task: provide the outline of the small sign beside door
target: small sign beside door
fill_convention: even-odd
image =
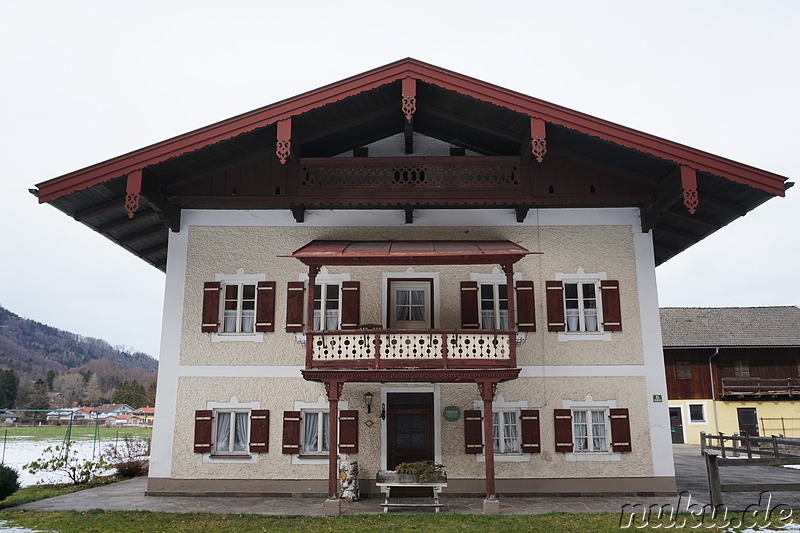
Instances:
[[[455,421],[459,419],[460,415],[460,411],[458,407],[454,406],[449,406],[444,409],[443,416],[445,420],[450,421]]]
[[[655,403],[659,403],[663,402],[663,400],[662,395],[658,394],[654,394],[656,395],[653,395],[653,402]]]

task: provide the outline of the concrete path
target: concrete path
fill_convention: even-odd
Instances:
[[[203,497],[145,497],[146,478],[134,479],[22,505],[13,509],[58,510],[86,510],[98,508],[108,510],[140,510],[174,512],[250,513],[280,515],[323,516],[323,498]],[[500,498],[501,514],[538,514],[552,512],[619,512],[625,504],[660,505],[677,505],[679,497],[670,498],[586,497],[556,497]],[[691,494],[691,503],[706,504],[708,499],[704,463],[697,446],[675,445],[674,452],[678,490]],[[771,480],[778,482],[800,482],[800,470],[756,466],[750,467],[722,467],[722,481],[734,481],[735,477],[742,476],[746,479]],[[479,498],[450,498],[444,493],[441,498],[450,513],[473,514],[483,512],[483,500]],[[342,503],[342,514],[381,513],[381,499],[373,498],[357,502]],[[725,501],[730,509],[743,509],[752,504],[758,504],[758,495],[725,493]],[[777,492],[772,495],[772,506],[782,503],[800,509],[800,493]],[[684,506],[687,502],[685,494],[681,500]]]

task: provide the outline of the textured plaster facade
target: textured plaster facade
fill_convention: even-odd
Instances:
[[[158,411],[175,413],[156,422],[150,490],[169,492],[194,480],[198,491],[254,490],[262,479],[274,492],[325,492],[328,464],[323,458],[298,464],[297,456],[281,454],[282,412],[295,409],[295,402],[315,403],[326,392],[322,384],[304,381],[299,373],[305,362],[305,348],[294,333],[284,333],[287,282],[302,280],[307,268],[287,255],[313,240],[509,240],[543,254],[526,257],[514,266],[520,279],[534,280],[538,332],[527,334],[517,350],[517,363],[522,370],[520,379],[499,384],[496,397],[540,410],[542,453],[508,458],[498,456],[495,469],[499,488],[521,491],[579,491],[586,478],[617,480],[615,490],[668,491],[674,488],[672,469],[654,435],[668,434],[666,403],[656,407],[649,403],[650,394],[665,389],[659,339],[654,366],[652,340],[643,339],[643,324],[649,314],[658,317],[657,300],[641,296],[655,293],[654,276],[641,287],[638,278],[653,267],[640,259],[642,242],[651,247],[649,236],[639,233],[637,210],[567,210],[531,212],[525,224],[515,224],[510,213],[491,212],[427,214],[412,226],[385,214],[376,214],[385,225],[376,225],[374,216],[362,213],[348,214],[344,225],[335,213],[321,212],[302,225],[274,216],[248,212],[187,212],[182,230],[171,242],[167,289],[181,301],[166,303]],[[447,466],[450,482],[478,493],[486,470],[481,456],[464,454],[464,416],[451,423],[441,416],[445,406],[473,409],[480,398],[475,384],[354,384],[345,385],[341,400],[359,411],[359,453],[347,458],[358,459],[362,478],[371,480],[386,461],[380,416],[380,394],[417,387],[435,393],[434,416],[438,418],[437,458]],[[580,268],[587,275],[619,280],[623,328],[605,340],[564,340],[546,329],[545,282],[563,274],[576,274]],[[262,341],[213,342],[210,334],[200,332],[203,283],[239,273],[258,274],[276,283],[275,333],[264,333]],[[610,453],[585,462],[554,451],[553,410],[588,398],[630,410],[632,453]],[[269,454],[254,454],[248,459],[219,459],[193,452],[193,411],[233,400],[271,410]],[[413,266],[414,273],[437,273],[439,311],[433,327],[452,330],[460,325],[460,282],[493,273],[493,265],[447,266]],[[346,274],[361,283],[361,323],[385,323],[385,278],[408,274],[408,267],[327,268],[328,275]],[[371,414],[366,413],[362,395],[368,390],[376,396]],[[524,480],[553,480],[538,489]],[[212,489],[212,480],[230,480]],[[474,221],[475,226],[461,226],[464,220]]]

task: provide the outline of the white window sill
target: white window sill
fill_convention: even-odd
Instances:
[[[612,341],[612,333],[610,332],[595,333],[577,332],[558,332],[558,340],[563,342],[568,341]]]
[[[708,425],[708,421],[702,420],[704,421],[690,421],[689,420],[688,425]]]
[[[263,342],[263,333],[259,332],[260,333],[248,334],[229,334],[211,333],[211,342]]]
[[[296,464],[300,465],[305,464],[329,464],[329,456],[327,452],[323,454],[315,455],[292,455],[292,464]],[[337,459],[341,460],[343,457],[341,452],[337,458]]]
[[[621,453],[617,452],[571,452],[565,454],[565,459],[570,462],[610,462],[621,461]]]
[[[530,462],[532,454],[528,453],[523,453],[505,454],[496,453],[494,456],[494,462],[508,462],[512,463],[521,462]],[[485,454],[477,454],[476,457],[478,463],[485,463]]]
[[[243,454],[239,455],[233,454],[215,454],[205,453],[203,456],[203,462],[206,463],[234,464],[251,463],[257,463],[257,454]]]

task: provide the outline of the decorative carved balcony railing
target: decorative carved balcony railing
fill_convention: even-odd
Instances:
[[[520,159],[513,157],[425,157],[412,159],[396,158],[323,158],[307,158],[301,160],[300,188],[345,188],[349,189],[424,188],[430,189],[447,188],[520,188],[522,181],[520,177]]]
[[[361,331],[349,330],[343,331],[311,332],[307,334],[306,368],[311,369],[329,368],[350,369],[387,369],[410,368],[431,369],[516,368],[516,333],[509,331],[466,330],[447,331],[437,330],[373,330]]]
[[[722,377],[722,392],[723,396],[738,396],[757,397],[766,396],[770,397],[789,396],[800,396],[800,379],[792,378],[769,379],[763,378],[741,377]]]

